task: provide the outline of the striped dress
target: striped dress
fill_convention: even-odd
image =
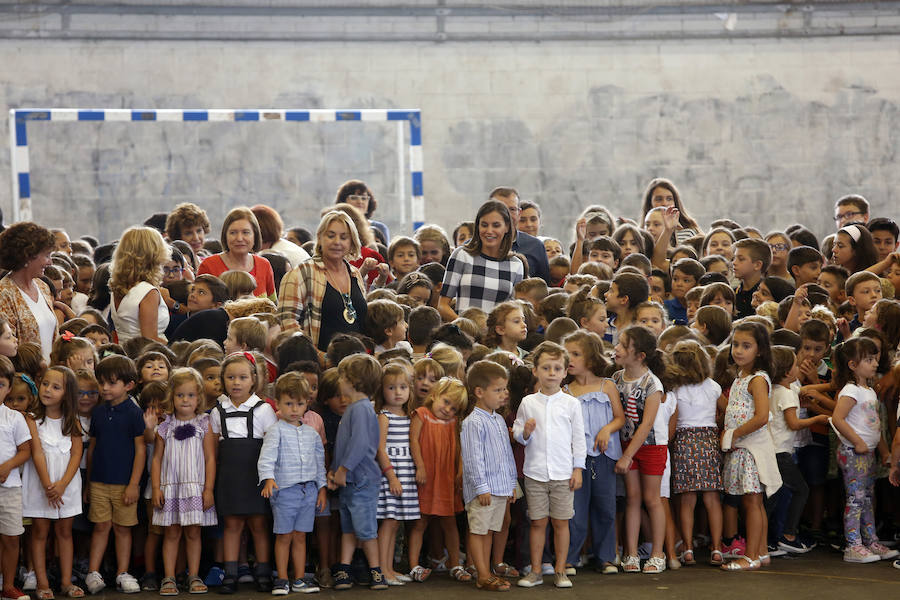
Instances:
[[[377,508],[377,519],[414,520],[420,519],[418,490],[415,478],[415,465],[411,454],[409,436],[410,418],[406,416],[399,416],[383,409],[380,413],[388,418],[388,429],[386,439],[386,452],[403,489],[402,495],[398,497],[391,494],[387,478],[382,476]]]
[[[160,478],[160,486],[164,501],[162,508],[155,508],[152,521],[154,525],[163,526],[178,524],[183,526],[196,525],[208,526],[217,524],[216,510],[214,506],[204,511],[202,496],[205,480],[204,438],[209,429],[209,414],[203,413],[188,421],[180,421],[170,414],[157,428],[158,435],[164,440],[165,448],[162,460]]]

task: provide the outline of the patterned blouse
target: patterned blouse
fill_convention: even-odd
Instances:
[[[318,346],[319,335],[323,318],[322,306],[327,286],[326,272],[324,263],[320,257],[312,257],[291,270],[283,277],[278,295],[278,314],[288,320],[281,325],[285,330],[298,327],[311,339],[314,345]],[[350,274],[357,279],[360,291],[367,289],[359,271],[350,265]]]
[[[39,326],[19,288],[12,280],[9,274],[0,280],[0,316],[6,318],[12,331],[18,340],[19,344],[31,342],[41,345]],[[53,299],[47,284],[40,280],[34,280],[52,313],[53,309]],[[54,331],[54,341],[58,332]]]

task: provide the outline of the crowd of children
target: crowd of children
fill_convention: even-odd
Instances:
[[[705,561],[726,571],[760,570],[781,554],[805,554],[818,545],[833,547],[849,562],[865,563],[897,557],[900,439],[897,431],[900,364],[894,362],[900,337],[898,225],[886,218],[869,219],[869,205],[857,195],[836,203],[838,230],[821,243],[802,225],[765,234],[722,218],[705,233],[688,217],[672,183],[655,179],[638,224],[593,205],[577,221],[569,254],[557,239],[544,238],[551,281],[529,276],[515,285],[515,295],[486,311],[471,307],[447,324],[436,309],[442,273],[452,246],[478,234],[466,221],[449,237],[435,225],[383,247],[392,276],[371,281],[363,335],[336,334],[322,353],[300,331],[285,329],[269,299],[243,298],[212,274],[191,278],[192,250],[184,244],[173,269],[188,276],[167,279],[167,297],[183,297],[188,314],[228,304],[227,332],[167,345],[140,336],[119,347],[102,310],[78,307],[78,294],[96,296],[103,277],[92,277],[100,250],[59,230],[60,248],[46,274],[58,293],[60,332],[46,361],[40,344],[18,342],[6,320],[0,320],[0,567],[3,599],[81,597],[113,585],[121,593],[235,593],[243,583],[276,595],[366,586],[376,590],[427,581],[437,571],[490,592],[535,587],[551,574],[556,588],[571,588],[578,570],[656,574]],[[528,202],[522,231],[539,232],[540,207]]]

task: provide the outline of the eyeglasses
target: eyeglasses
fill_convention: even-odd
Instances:
[[[778,252],[783,251],[787,251],[791,248],[786,244],[782,243],[777,243],[779,244],[769,244],[770,248],[774,251]]]
[[[78,393],[80,397],[91,398],[98,397],[99,395],[99,391],[87,390],[80,390]]]
[[[183,270],[183,268],[181,267],[163,267],[163,271],[165,275],[176,275],[180,274]]]
[[[368,195],[351,195],[347,197],[348,202],[349,201],[362,202],[367,202],[372,198]]]
[[[841,213],[835,215],[834,218],[836,222],[839,222],[852,217],[864,215],[866,213],[859,211],[853,211],[849,212]]]

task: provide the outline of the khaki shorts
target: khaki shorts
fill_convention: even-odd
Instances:
[[[22,515],[23,511],[22,491],[22,487],[4,487],[0,486],[0,535],[9,536],[18,536],[24,533],[23,519]]]
[[[504,519],[506,512],[507,498],[491,495],[490,498],[490,504],[486,506],[481,505],[477,497],[466,504],[466,511],[468,519],[469,532],[476,535],[485,535],[490,531],[499,532],[502,528]]]
[[[111,521],[114,525],[133,526],[138,523],[137,514],[137,503],[125,506],[123,496],[126,485],[107,484],[96,482],[91,482],[89,496],[90,503],[89,514],[89,520],[95,523]]]
[[[528,507],[528,516],[530,520],[538,520],[548,517],[558,520],[570,520],[574,515],[574,492],[569,489],[569,480],[553,480],[546,482],[541,482],[525,476],[525,490]]]

